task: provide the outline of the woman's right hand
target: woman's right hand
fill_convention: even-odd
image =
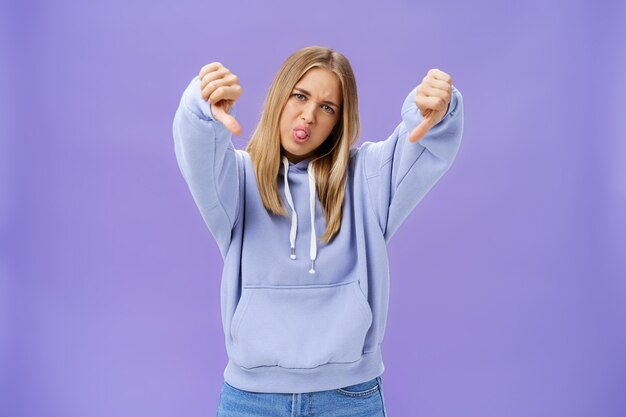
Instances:
[[[242,89],[239,83],[239,78],[233,74],[219,62],[212,62],[202,67],[199,74],[199,78],[201,82],[201,94],[203,99],[208,101],[211,107],[211,111],[215,119],[222,123],[229,131],[238,136],[241,134],[241,128],[237,120],[227,112],[242,93]]]

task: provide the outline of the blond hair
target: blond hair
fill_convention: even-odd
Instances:
[[[330,135],[317,149],[309,164],[314,164],[316,190],[323,210],[327,225],[326,231],[320,239],[327,244],[340,230],[350,153],[360,133],[360,122],[358,112],[358,100],[356,82],[350,63],[344,55],[329,48],[317,46],[308,46],[298,50],[288,57],[280,68],[271,85],[265,101],[261,118],[246,148],[251,157],[261,198],[266,209],[277,215],[288,215],[278,189],[278,174],[281,161],[280,122],[282,111],[296,84],[308,70],[315,67],[329,70],[336,74],[340,80],[343,100],[338,120]]]

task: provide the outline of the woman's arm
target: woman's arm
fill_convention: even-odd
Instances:
[[[386,140],[374,143],[366,141],[360,148],[364,162],[365,177],[368,184],[372,206],[377,217],[386,241],[395,233],[400,225],[426,194],[450,167],[459,149],[463,130],[463,100],[460,92],[452,85],[452,93],[446,114],[418,142],[409,142],[409,134],[424,120],[415,102],[417,87],[408,94],[403,104],[401,112],[402,120]]]
[[[243,162],[234,147],[231,140],[232,134],[222,123],[214,119],[211,106],[201,95],[201,81],[196,75],[184,91],[173,121],[173,132],[176,158],[181,172],[186,182],[206,224],[217,242],[223,258],[230,244],[231,232],[238,219],[240,208],[239,196],[241,171],[243,167]],[[236,105],[233,104],[228,113],[234,116],[236,112]]]

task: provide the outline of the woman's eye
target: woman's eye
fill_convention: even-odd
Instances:
[[[298,93],[291,94],[299,101],[304,101],[306,98],[307,97],[302,94]],[[322,106],[324,109],[324,111],[330,114],[332,114],[334,113],[334,109],[331,107],[325,104]]]

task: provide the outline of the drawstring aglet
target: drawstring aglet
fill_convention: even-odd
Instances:
[[[290,258],[292,259],[296,259],[295,248],[296,247],[291,247],[290,252]]]
[[[311,270],[310,268],[309,273],[313,274],[316,273],[315,268],[314,262],[315,262],[312,258],[311,263]]]

